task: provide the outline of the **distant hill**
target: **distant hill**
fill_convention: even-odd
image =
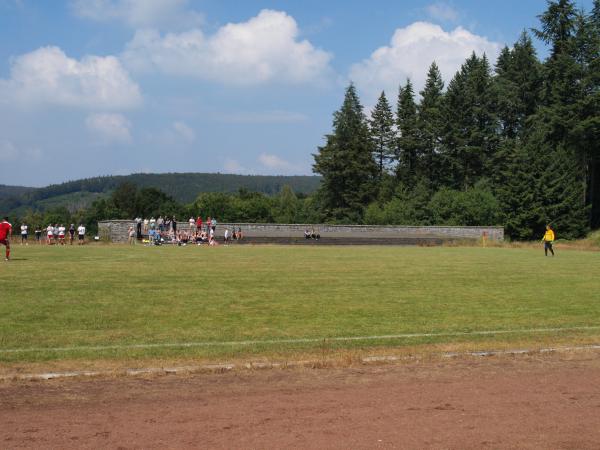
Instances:
[[[274,176],[201,173],[175,173],[153,174],[140,173],[123,176],[106,176],[83,179],[37,188],[0,185],[0,211],[4,214],[19,215],[28,209],[43,210],[64,206],[71,210],[89,206],[95,199],[109,195],[120,183],[131,182],[140,188],[155,187],[183,203],[192,203],[201,192],[220,192],[233,193],[242,188],[271,195],[278,193],[284,185],[290,185],[296,193],[310,194],[318,188],[321,178],[316,176]]]
[[[26,187],[20,186],[12,186],[0,184],[0,199],[12,197],[18,197],[37,188]]]

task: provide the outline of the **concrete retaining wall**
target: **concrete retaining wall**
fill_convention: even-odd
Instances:
[[[239,223],[218,223],[215,235],[222,237],[225,228],[241,228],[245,237],[250,241],[252,237],[262,238],[258,240],[265,242],[265,238],[291,238],[302,237],[306,229],[313,229],[321,235],[323,244],[329,238],[372,238],[378,241],[382,239],[419,238],[437,238],[445,240],[470,239],[479,239],[486,235],[488,240],[502,241],[504,237],[504,227],[418,226],[381,226],[359,225],[325,225],[289,224],[261,224]],[[104,239],[114,242],[125,242],[127,238],[127,231],[130,226],[135,226],[135,222],[127,220],[110,220],[98,222],[99,235]],[[178,230],[189,230],[189,223],[182,222],[178,224]]]

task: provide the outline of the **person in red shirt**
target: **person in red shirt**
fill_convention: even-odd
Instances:
[[[6,247],[6,253],[5,260],[9,262],[10,256],[10,242],[9,238],[12,231],[12,225],[8,221],[8,217],[5,217],[3,221],[0,224],[0,243]]]
[[[201,217],[199,216],[198,215],[196,222],[196,227],[198,232],[201,232],[202,230],[203,222]]]

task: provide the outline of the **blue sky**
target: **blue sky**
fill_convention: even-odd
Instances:
[[[0,0],[0,184],[38,186],[98,175],[178,171],[260,174],[311,174],[312,155],[331,128],[332,113],[340,106],[345,86],[353,79],[368,112],[383,88],[393,102],[399,85],[410,76],[419,91],[430,63],[436,59],[447,82],[470,52],[486,53],[493,61],[502,45],[514,43],[522,30],[537,26],[537,17],[547,7],[544,0],[513,1],[438,0],[424,1],[290,0],[286,1],[168,0]],[[590,10],[592,0],[580,0],[577,5]],[[547,50],[537,46],[542,57]]]

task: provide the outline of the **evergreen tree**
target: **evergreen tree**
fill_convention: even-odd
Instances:
[[[437,64],[433,62],[430,66],[424,88],[420,93],[421,99],[418,107],[417,130],[420,144],[418,157],[420,161],[418,174],[418,178],[422,180],[427,188],[430,192],[436,190],[439,185],[440,171],[440,147],[442,139],[443,120],[442,115],[443,90],[444,84]]]
[[[600,0],[595,0],[593,9],[589,15],[580,13],[577,18],[575,38],[576,56],[582,72],[582,80],[581,84],[582,94],[577,106],[575,124],[571,131],[571,137],[572,145],[579,150],[579,154],[582,161],[586,178],[586,201],[590,208],[590,223],[593,228],[600,227]]]
[[[537,182],[537,175],[533,170],[536,166],[530,154],[520,142],[508,141],[502,144],[506,147],[507,163],[504,169],[504,183],[495,187],[503,215],[503,221],[506,235],[512,239],[521,240],[535,239],[539,236],[533,233],[545,225],[542,216],[541,204],[536,196],[539,190]]]
[[[506,139],[515,139],[525,127],[526,119],[535,113],[539,104],[542,79],[541,74],[541,65],[537,58],[535,49],[529,35],[524,31],[511,50],[506,47],[502,50],[496,65],[496,76],[494,80],[498,102],[497,111],[502,137]]]
[[[493,177],[495,152],[498,146],[498,137],[496,132],[498,127],[495,111],[495,99],[489,63],[486,57],[479,58],[473,53],[450,82],[444,98],[444,138],[443,157],[445,182],[454,189],[467,189],[484,176]]]
[[[523,153],[521,141],[526,133],[527,120],[535,114],[539,105],[542,79],[541,74],[541,64],[538,60],[531,39],[524,31],[512,49],[504,48],[501,52],[496,65],[496,75],[494,80],[497,102],[496,110],[500,127],[500,144],[498,150],[495,154],[493,164],[495,169],[491,178],[495,192],[504,191],[504,194],[512,189],[523,186],[521,170],[529,171],[528,167],[522,168],[514,166],[515,152]],[[512,218],[509,210],[505,210],[507,220],[514,220],[518,225],[519,232],[511,225],[507,230],[507,235],[522,237],[526,234],[525,228],[532,225],[527,223],[518,208]],[[508,199],[508,204],[514,205],[513,199]],[[520,198],[517,192],[515,198]]]
[[[394,119],[392,111],[384,92],[382,91],[376,106],[372,112],[370,121],[369,121],[371,136],[373,140],[373,156],[378,166],[379,180],[381,180],[384,173],[394,159],[395,154],[396,134],[394,127]]]
[[[399,181],[409,188],[413,188],[416,183],[416,178],[418,170],[419,137],[417,131],[417,110],[414,98],[414,93],[411,81],[408,79],[404,87],[400,87],[399,92],[397,108],[397,126],[398,130],[397,149],[397,153],[398,165],[396,170]]]
[[[586,25],[579,17],[571,0],[548,1],[548,9],[540,16],[541,30],[535,30],[536,35],[552,48],[551,54],[544,64],[544,82],[541,99],[541,106],[532,119],[527,139],[536,162],[541,165],[538,198],[545,216],[554,223],[561,235],[571,237],[578,237],[584,234],[589,223],[589,209],[586,205],[586,188],[585,159],[574,133],[580,118],[579,107],[584,100],[583,82],[585,67],[582,63],[585,30],[580,29]]]
[[[293,223],[297,223],[297,219],[299,214],[300,204],[292,188],[288,185],[284,185],[274,205],[273,217],[276,223],[285,223],[289,224]]]
[[[319,200],[325,219],[331,221],[360,223],[364,209],[376,196],[376,187],[377,167],[372,157],[372,143],[367,122],[354,85],[352,83],[346,90],[344,101],[340,110],[334,113],[333,128],[332,134],[326,136],[326,144],[318,149],[318,153],[313,155],[315,159],[313,171],[323,176],[321,187],[318,192]]]

